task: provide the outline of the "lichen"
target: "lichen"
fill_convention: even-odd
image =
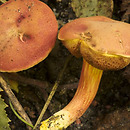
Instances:
[[[76,0],[72,0],[71,5],[73,9],[73,10],[75,13],[77,17],[83,17],[96,16],[94,15],[99,16],[99,15],[104,16],[111,17],[112,15],[113,8],[113,4],[112,0],[104,0],[106,1],[102,0],[81,0],[83,1]]]

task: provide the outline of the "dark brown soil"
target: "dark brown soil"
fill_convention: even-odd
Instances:
[[[93,102],[86,112],[85,112],[83,116],[66,129],[69,130],[126,130],[130,130],[130,65],[125,68],[121,70],[117,71],[108,71],[104,72],[100,85],[98,92]],[[57,40],[55,47],[51,53],[44,61],[32,68],[17,74],[22,75],[20,76],[36,79],[43,81],[46,81],[51,84],[49,88],[45,89],[48,95],[51,90],[52,86],[56,80],[59,72],[63,67],[65,59],[69,54],[68,50],[63,46],[61,42]],[[73,57],[68,66],[63,77],[61,84],[58,89],[44,117],[44,120],[50,116],[55,112],[59,110],[69,103],[75,93],[77,84],[79,80],[82,63],[82,59],[78,59]],[[34,125],[36,121],[45,102],[45,98],[46,98],[43,94],[41,90],[38,86],[33,86],[19,83],[19,93],[15,93],[18,99],[30,117]],[[57,19],[59,23],[59,28],[70,20],[77,18],[70,5],[71,0],[41,0],[52,8],[56,15]],[[130,0],[114,0],[114,9],[113,18],[115,19],[124,21],[130,23]],[[12,130],[27,130],[26,125],[17,118],[9,107],[6,110],[11,121],[10,126]],[[71,89],[66,88],[63,90],[60,89],[60,86],[65,84],[74,84]],[[8,104],[8,100],[6,94],[2,94],[6,101]]]

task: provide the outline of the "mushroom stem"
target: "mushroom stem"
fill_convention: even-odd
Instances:
[[[42,124],[40,128],[40,130],[57,130],[66,128],[71,124],[77,119],[83,115],[83,114],[89,106],[93,100],[97,92],[100,81],[102,76],[103,70],[98,69],[94,67],[89,64],[84,60],[83,61],[83,65],[82,70],[78,87],[76,93],[73,98],[68,105],[58,112],[56,113],[52,116],[46,120],[42,122]]]

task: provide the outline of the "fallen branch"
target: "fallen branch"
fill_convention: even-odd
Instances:
[[[24,84],[38,87],[39,89],[43,90],[51,86],[52,86],[52,84],[46,81],[41,81],[37,79],[35,79],[29,78],[24,76],[24,77],[16,73],[3,73],[3,75],[4,75],[9,78],[9,79],[14,80],[21,84]],[[78,82],[74,83],[73,83],[61,85],[60,86],[58,89],[58,90],[65,89],[73,89],[77,88]]]
[[[30,119],[26,113],[21,105],[14,94],[10,88],[10,86],[6,80],[7,79],[3,78],[3,77],[0,73],[0,82],[2,87],[8,96],[15,108],[18,112],[22,118],[30,124],[32,125],[32,123]]]

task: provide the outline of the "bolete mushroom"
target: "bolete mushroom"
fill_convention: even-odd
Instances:
[[[47,57],[50,52],[54,46],[57,34],[58,28],[57,20],[56,19],[54,14],[50,8],[45,4],[44,3],[39,1],[40,0],[9,0],[9,1],[5,3],[0,6],[0,71],[3,72],[15,72],[24,70],[29,68],[35,65]]]
[[[78,118],[82,116],[93,100],[97,92],[103,70],[116,70],[121,69],[126,66],[130,63],[130,25],[126,23],[113,20],[109,18],[101,16],[92,16],[94,17],[81,18],[71,21],[73,22],[68,23],[61,28],[59,32],[58,38],[62,41],[64,45],[71,53],[77,57],[83,57],[83,65],[79,83],[76,93],[73,98],[68,105],[58,112],[46,120],[42,122],[41,129],[41,130],[45,129],[54,130],[62,129],[66,128]]]

